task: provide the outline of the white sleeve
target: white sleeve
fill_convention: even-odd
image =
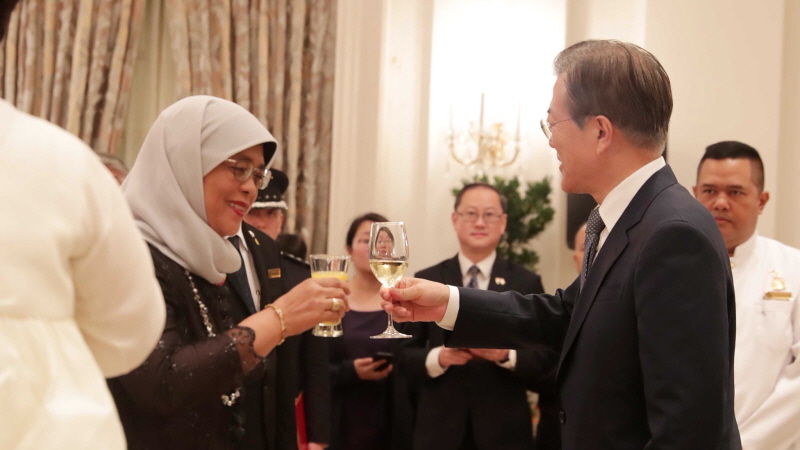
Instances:
[[[793,342],[790,350],[791,355],[787,356],[791,362],[786,365],[780,373],[773,391],[752,415],[739,425],[742,443],[742,447],[747,450],[774,449],[782,449],[795,448],[791,445],[800,441],[800,404],[798,400],[800,396],[800,305],[796,297],[792,312],[791,323],[793,330]]]
[[[70,261],[75,287],[75,319],[88,346],[106,377],[119,376],[139,366],[151,352],[163,332],[165,321],[165,306],[160,287],[156,279],[151,256],[117,184],[100,162],[92,160],[89,164],[85,195],[86,209],[85,225],[87,234],[85,244]]]
[[[512,370],[515,368],[517,360],[517,351],[514,349],[510,349],[508,355],[508,359],[504,362],[497,362],[497,365],[507,369]]]
[[[430,350],[426,358],[426,362],[425,362],[428,375],[432,378],[438,377],[445,373],[447,369],[440,366],[439,362],[439,355],[443,347],[444,346],[439,346]]]
[[[448,286],[450,292],[448,304],[444,315],[441,321],[436,322],[437,325],[446,330],[452,331],[457,317],[460,303],[460,298],[458,288],[453,286]]]

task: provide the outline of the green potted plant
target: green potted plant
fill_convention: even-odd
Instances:
[[[506,230],[497,248],[497,254],[533,271],[539,260],[538,254],[527,247],[528,243],[544,230],[546,226],[553,218],[554,210],[550,205],[550,178],[546,177],[539,181],[526,183],[527,187],[523,190],[520,186],[520,182],[517,175],[510,179],[495,176],[492,183],[486,176],[477,176],[471,181],[464,180],[463,185],[475,182],[483,182],[493,186],[507,199],[507,212],[508,216]],[[454,197],[461,188],[457,188],[452,190]]]

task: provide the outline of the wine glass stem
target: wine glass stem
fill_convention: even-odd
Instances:
[[[387,330],[389,330],[393,329],[393,317],[391,312],[390,312],[386,314],[388,315],[388,321]]]

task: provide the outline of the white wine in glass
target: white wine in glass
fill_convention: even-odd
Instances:
[[[409,251],[406,230],[403,222],[373,222],[371,226],[369,260],[371,270],[384,287],[391,288],[404,276],[408,263]],[[389,312],[387,329],[383,333],[370,337],[374,339],[399,338],[410,338],[411,336],[397,331],[393,325],[392,314]]]

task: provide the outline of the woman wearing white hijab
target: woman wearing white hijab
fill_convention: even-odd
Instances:
[[[236,235],[264,180],[277,148],[275,140],[253,115],[234,103],[207,95],[184,98],[163,111],[151,128],[134,165],[122,187],[139,228],[148,243],[167,307],[167,323],[160,343],[140,368],[109,383],[120,413],[130,449],[234,449],[243,434],[242,396],[262,394],[241,389],[244,379],[263,373],[263,358],[287,336],[300,333],[323,321],[336,320],[348,309],[345,299],[349,291],[344,283],[328,279],[307,280],[263,310],[235,323],[237,301],[224,284],[227,274],[239,270],[241,255],[225,237]]]

